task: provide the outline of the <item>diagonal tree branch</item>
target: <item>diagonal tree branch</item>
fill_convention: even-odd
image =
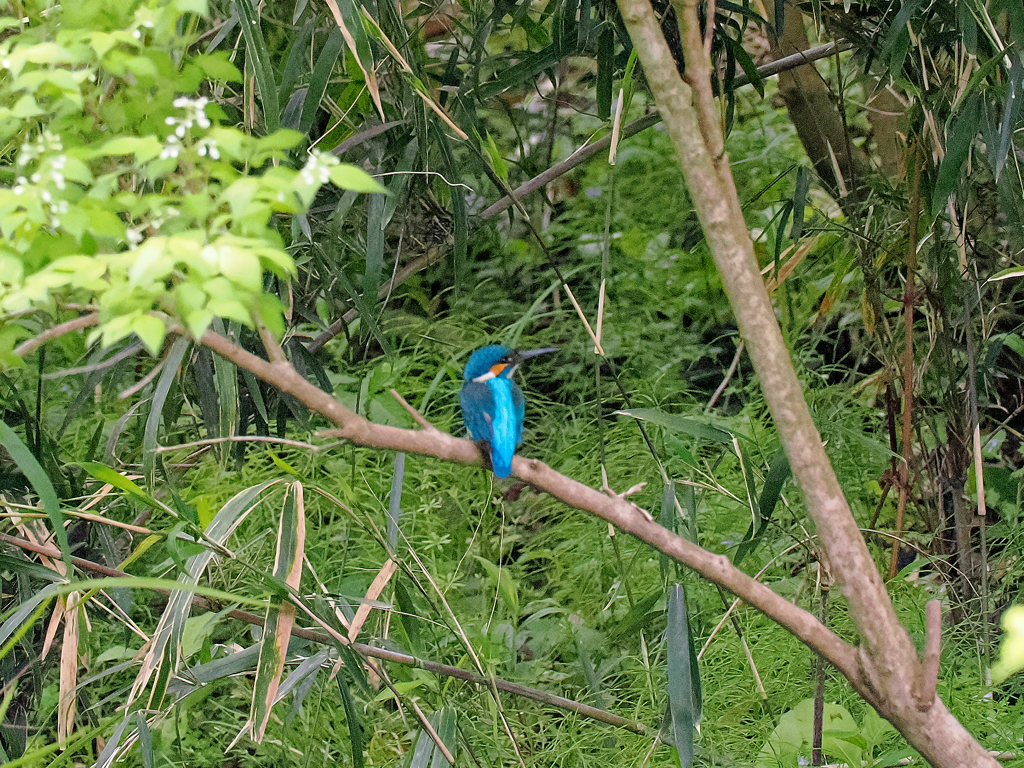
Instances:
[[[700,32],[696,0],[673,0],[679,20],[689,85],[680,78],[648,0],[618,0],[621,12],[667,127],[711,251],[790,463],[831,565],[861,636],[860,669],[846,675],[855,688],[901,731],[922,754],[935,766],[992,766],[997,765],[936,697],[927,711],[920,711],[915,693],[922,691],[924,674],[909,636],[898,620],[883,583],[842,492],[813,421],[762,280],[722,143],[718,112],[713,108],[709,66]]]
[[[708,552],[654,522],[641,510],[625,499],[610,496],[559,473],[540,461],[515,456],[512,464],[513,474],[573,507],[590,512],[650,545],[729,591],[779,623],[849,676],[857,676],[859,662],[855,649],[826,628],[810,613],[796,606],[735,567],[727,557]],[[328,433],[368,447],[416,453],[467,464],[480,464],[481,456],[475,445],[467,439],[460,439],[439,431],[411,430],[376,424],[353,412],[305,379],[286,361],[271,363],[249,352],[222,336],[208,330],[200,341],[215,352],[293,397],[339,426]]]

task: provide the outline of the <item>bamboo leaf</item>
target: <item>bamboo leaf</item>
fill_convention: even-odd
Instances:
[[[698,717],[695,707],[695,693],[690,651],[690,637],[684,591],[681,585],[675,583],[669,592],[666,634],[669,708],[673,732],[673,739],[679,758],[681,768],[691,768],[693,761],[693,733]]]
[[[183,337],[179,337],[172,346],[167,356],[155,389],[145,427],[143,439],[143,472],[148,488],[155,489],[155,472],[157,461],[156,453],[158,432],[164,405],[181,363],[190,345],[190,341]]]
[[[953,117],[946,143],[946,153],[939,168],[932,199],[932,215],[936,216],[944,210],[947,202],[960,180],[974,141],[979,129],[982,102],[983,98],[982,93],[976,93],[965,101],[958,113]]]
[[[278,91],[279,104],[287,103],[293,95],[292,90],[294,85],[298,80],[300,73],[304,71],[308,59],[307,55],[316,23],[316,17],[309,19],[303,26],[294,39],[286,61]]]
[[[317,60],[310,78],[302,108],[298,130],[304,134],[309,132],[315,118],[317,111],[326,91],[332,73],[339,57],[344,48],[344,35],[339,27],[332,31]]]
[[[97,462],[82,462],[78,466],[82,467],[89,475],[102,482],[110,485],[126,493],[133,499],[155,510],[169,510],[169,508],[150,496],[134,482],[120,473],[105,465]]]
[[[359,721],[355,702],[345,677],[347,666],[336,676],[346,715],[353,760],[353,768],[363,768],[365,742],[361,725]]]
[[[805,211],[810,183],[810,174],[807,168],[801,165],[797,168],[794,194],[792,199],[793,221],[790,237],[795,243],[801,237],[804,224]]]
[[[63,610],[64,626],[60,664],[57,733],[59,744],[65,744],[72,734],[77,707],[77,689],[79,653],[79,608],[80,592],[74,591],[65,596],[62,605],[58,605],[58,610]]]
[[[596,97],[598,116],[601,120],[609,120],[611,116],[612,93],[613,77],[615,67],[614,52],[614,27],[609,23],[603,27],[598,39]]]
[[[389,499],[388,513],[388,529],[387,534],[388,542],[393,551],[397,551],[399,524],[402,514],[401,501],[405,468],[405,453],[400,452],[395,455],[393,476]]]
[[[201,591],[197,585],[198,580],[216,554],[213,549],[206,549],[188,559],[185,570],[181,575],[152,636],[150,647],[128,697],[128,703],[136,701],[150,681],[156,676],[148,703],[148,708],[160,708],[167,681],[180,662],[180,642],[191,607],[189,592]],[[270,480],[239,492],[222,507],[207,528],[206,537],[213,545],[222,545],[255,507],[264,491],[280,481]],[[224,595],[217,599],[241,601],[238,596]],[[132,587],[131,583],[119,581],[119,585]]]
[[[365,267],[363,282],[363,293],[364,301],[370,306],[375,305],[383,269],[384,233],[383,220],[386,201],[384,195],[380,194],[370,195],[367,210],[366,244]]]
[[[364,76],[365,83],[382,121],[386,121],[374,69],[374,61],[368,38],[362,25],[361,16],[353,0],[325,0],[355,59]]]
[[[28,448],[8,425],[0,419],[0,442],[7,450],[11,458],[29,481],[39,498],[54,530],[56,540],[59,546],[65,566],[69,575],[73,572],[70,550],[59,499],[47,474]]]
[[[737,565],[751,552],[755,549],[769,524],[785,483],[791,475],[791,467],[784,451],[780,448],[772,458],[764,482],[758,503],[759,517],[760,522],[755,531],[755,525],[751,525],[738,548],[733,563]]]
[[[666,413],[658,409],[626,409],[617,411],[616,415],[624,415],[662,427],[674,432],[681,432],[696,437],[719,443],[731,444],[733,440],[733,434],[720,429],[682,416]]]
[[[280,110],[278,98],[278,91],[273,71],[272,59],[264,38],[258,14],[252,0],[234,0],[233,4],[239,17],[243,36],[246,43],[247,57],[259,86],[266,133],[272,133],[280,127]]]
[[[287,599],[274,597],[268,606],[253,692],[251,714],[253,739],[258,743],[262,741],[283,675],[291,633],[295,618],[295,606]],[[300,586],[305,542],[305,524],[303,486],[296,480],[285,495],[278,535],[274,571],[274,579],[287,585],[291,590],[298,591]]]

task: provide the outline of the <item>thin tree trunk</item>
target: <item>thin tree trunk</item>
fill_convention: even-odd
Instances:
[[[675,0],[687,66],[686,83],[680,78],[648,0],[619,0],[620,9],[667,127],[708,242],[793,471],[835,577],[861,635],[859,671],[846,675],[857,691],[876,707],[932,765],[944,768],[974,768],[999,765],[946,709],[920,662],[911,639],[897,619],[883,583],[840,488],[814,424],[763,283],[732,178],[717,109],[710,86],[711,66],[699,28],[696,0]],[[937,657],[938,638],[932,637],[931,653]]]

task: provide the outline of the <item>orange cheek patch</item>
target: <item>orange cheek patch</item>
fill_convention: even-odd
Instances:
[[[490,370],[495,376],[500,376],[507,367],[507,364],[503,363],[499,363],[491,367]]]

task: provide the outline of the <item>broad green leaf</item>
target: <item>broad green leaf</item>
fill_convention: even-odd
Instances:
[[[684,591],[682,585],[676,584],[669,589],[667,624],[666,628],[669,706],[673,731],[673,741],[679,757],[681,768],[691,768],[693,761],[693,732],[699,717],[697,705],[698,694],[694,682],[690,648],[691,644]]]
[[[999,685],[1010,676],[1024,670],[1024,606],[1016,605],[1007,609],[1003,614],[1001,622],[1004,631],[1004,635],[1000,645],[998,661],[991,667],[991,673],[993,684]]]
[[[627,416],[663,427],[673,432],[681,432],[695,437],[726,444],[732,444],[733,435],[723,430],[682,416],[666,413],[658,409],[626,409],[615,411],[617,415]]]

